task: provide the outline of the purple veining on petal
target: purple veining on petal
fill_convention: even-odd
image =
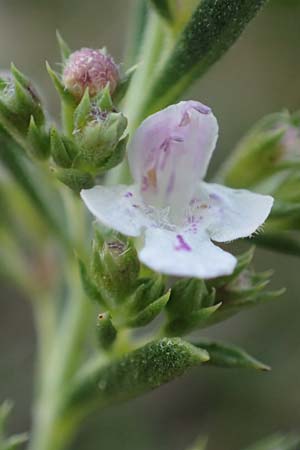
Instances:
[[[182,235],[178,234],[176,237],[178,241],[178,245],[175,246],[175,250],[178,251],[192,251],[192,248],[187,244]]]
[[[220,196],[214,193],[210,193],[212,194],[209,194],[210,199],[217,201],[220,201],[221,200]]]
[[[175,172],[172,172],[171,176],[168,183],[167,190],[167,194],[171,194],[173,192],[175,184]]]
[[[189,106],[196,110],[197,111],[203,114],[209,114],[211,112],[211,108],[199,102],[194,101],[190,101],[189,103],[188,101]]]

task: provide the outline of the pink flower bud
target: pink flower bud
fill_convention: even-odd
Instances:
[[[112,57],[99,50],[95,50],[87,48],[83,48],[83,49],[76,51],[70,55],[63,72],[63,81],[66,87],[77,99],[81,99],[87,87],[89,88],[89,93],[92,98],[94,96],[100,91],[109,83],[110,89],[110,93],[112,94],[116,88],[119,80],[119,70]]]

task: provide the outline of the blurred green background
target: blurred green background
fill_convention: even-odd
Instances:
[[[288,290],[284,297],[259,309],[250,311],[208,330],[205,334],[241,345],[273,368],[271,373],[264,374],[239,370],[235,371],[204,367],[195,370],[183,378],[128,404],[95,415],[85,424],[72,448],[88,450],[104,449],[115,450],[184,450],[200,434],[209,435],[209,450],[237,450],[262,437],[276,431],[300,431],[300,319],[299,285],[300,260],[260,250],[256,255],[256,268],[263,270],[271,268],[275,270],[274,287],[286,286]],[[198,99],[210,105],[219,119],[221,134],[214,160],[214,168],[219,164],[242,134],[258,119],[265,114],[287,108],[293,111],[300,108],[299,54],[300,34],[300,2],[273,1],[248,28],[240,40],[228,53],[191,91],[186,97]],[[128,20],[131,2],[127,0],[0,0],[0,69],[6,69],[12,60],[38,83],[54,121],[58,113],[58,102],[45,70],[46,58],[53,66],[59,58],[54,29],[59,29],[74,49],[83,46],[99,47],[106,45],[117,61],[122,61],[123,47],[128,29]],[[0,398],[13,398],[16,406],[10,425],[11,431],[22,431],[30,428],[30,406],[33,384],[35,341],[31,312],[21,293],[1,279],[0,374]]]

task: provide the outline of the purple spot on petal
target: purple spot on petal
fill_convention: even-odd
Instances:
[[[125,195],[126,198],[129,198],[133,196],[132,192],[127,192]]]
[[[220,196],[214,193],[213,193],[209,195],[210,199],[218,201],[221,200]]]
[[[183,236],[179,234],[176,237],[178,241],[178,245],[175,246],[175,250],[178,251],[191,251],[192,249],[186,242],[183,237]]]

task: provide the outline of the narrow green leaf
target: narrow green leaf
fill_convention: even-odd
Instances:
[[[56,35],[60,51],[62,63],[63,62],[64,64],[69,57],[71,53],[71,51],[68,45],[64,40],[61,35],[59,31],[57,29],[56,34]]]
[[[102,367],[97,367],[93,370],[83,371],[79,374],[71,386],[68,394],[68,401],[65,407],[65,412],[74,410],[79,412],[86,408],[91,408],[125,401],[143,394],[182,375],[190,368],[205,362],[209,359],[208,353],[178,338],[165,338],[150,343]]]
[[[300,444],[300,437],[292,434],[288,435],[275,434],[277,435],[272,436],[257,443],[244,450],[299,450]]]
[[[62,101],[67,105],[75,109],[77,104],[75,99],[73,96],[67,89],[63,84],[58,74],[54,71],[53,71],[48,62],[46,62],[46,67],[49,75]]]
[[[101,306],[107,306],[106,303],[102,297],[101,294],[97,288],[91,277],[85,264],[79,257],[78,259],[79,268],[82,284],[85,292],[88,297],[93,301],[97,303]]]
[[[300,241],[297,236],[292,233],[282,231],[284,232],[266,232],[252,237],[250,241],[254,241],[257,245],[282,253],[296,256],[300,257]]]
[[[197,347],[205,349],[209,354],[210,358],[209,360],[209,364],[216,366],[228,368],[249,368],[257,370],[265,371],[269,371],[270,367],[262,363],[256,359],[251,356],[241,348],[221,342],[217,342],[202,340],[198,340],[196,344]]]
[[[29,161],[25,158],[19,146],[0,128],[0,160],[8,170],[30,199],[43,219],[49,224],[53,231],[61,237],[64,242],[69,244],[69,239],[64,222],[64,215],[62,211],[62,205],[59,197],[56,192],[50,188],[46,190],[45,187],[46,186],[44,178],[45,174],[41,174],[33,168]]]
[[[265,3],[267,0],[202,0],[188,23],[171,54],[149,89],[149,95],[145,102],[143,117],[177,100],[184,90],[190,86],[193,81],[204,74],[226,51],[238,38],[248,23]]]

